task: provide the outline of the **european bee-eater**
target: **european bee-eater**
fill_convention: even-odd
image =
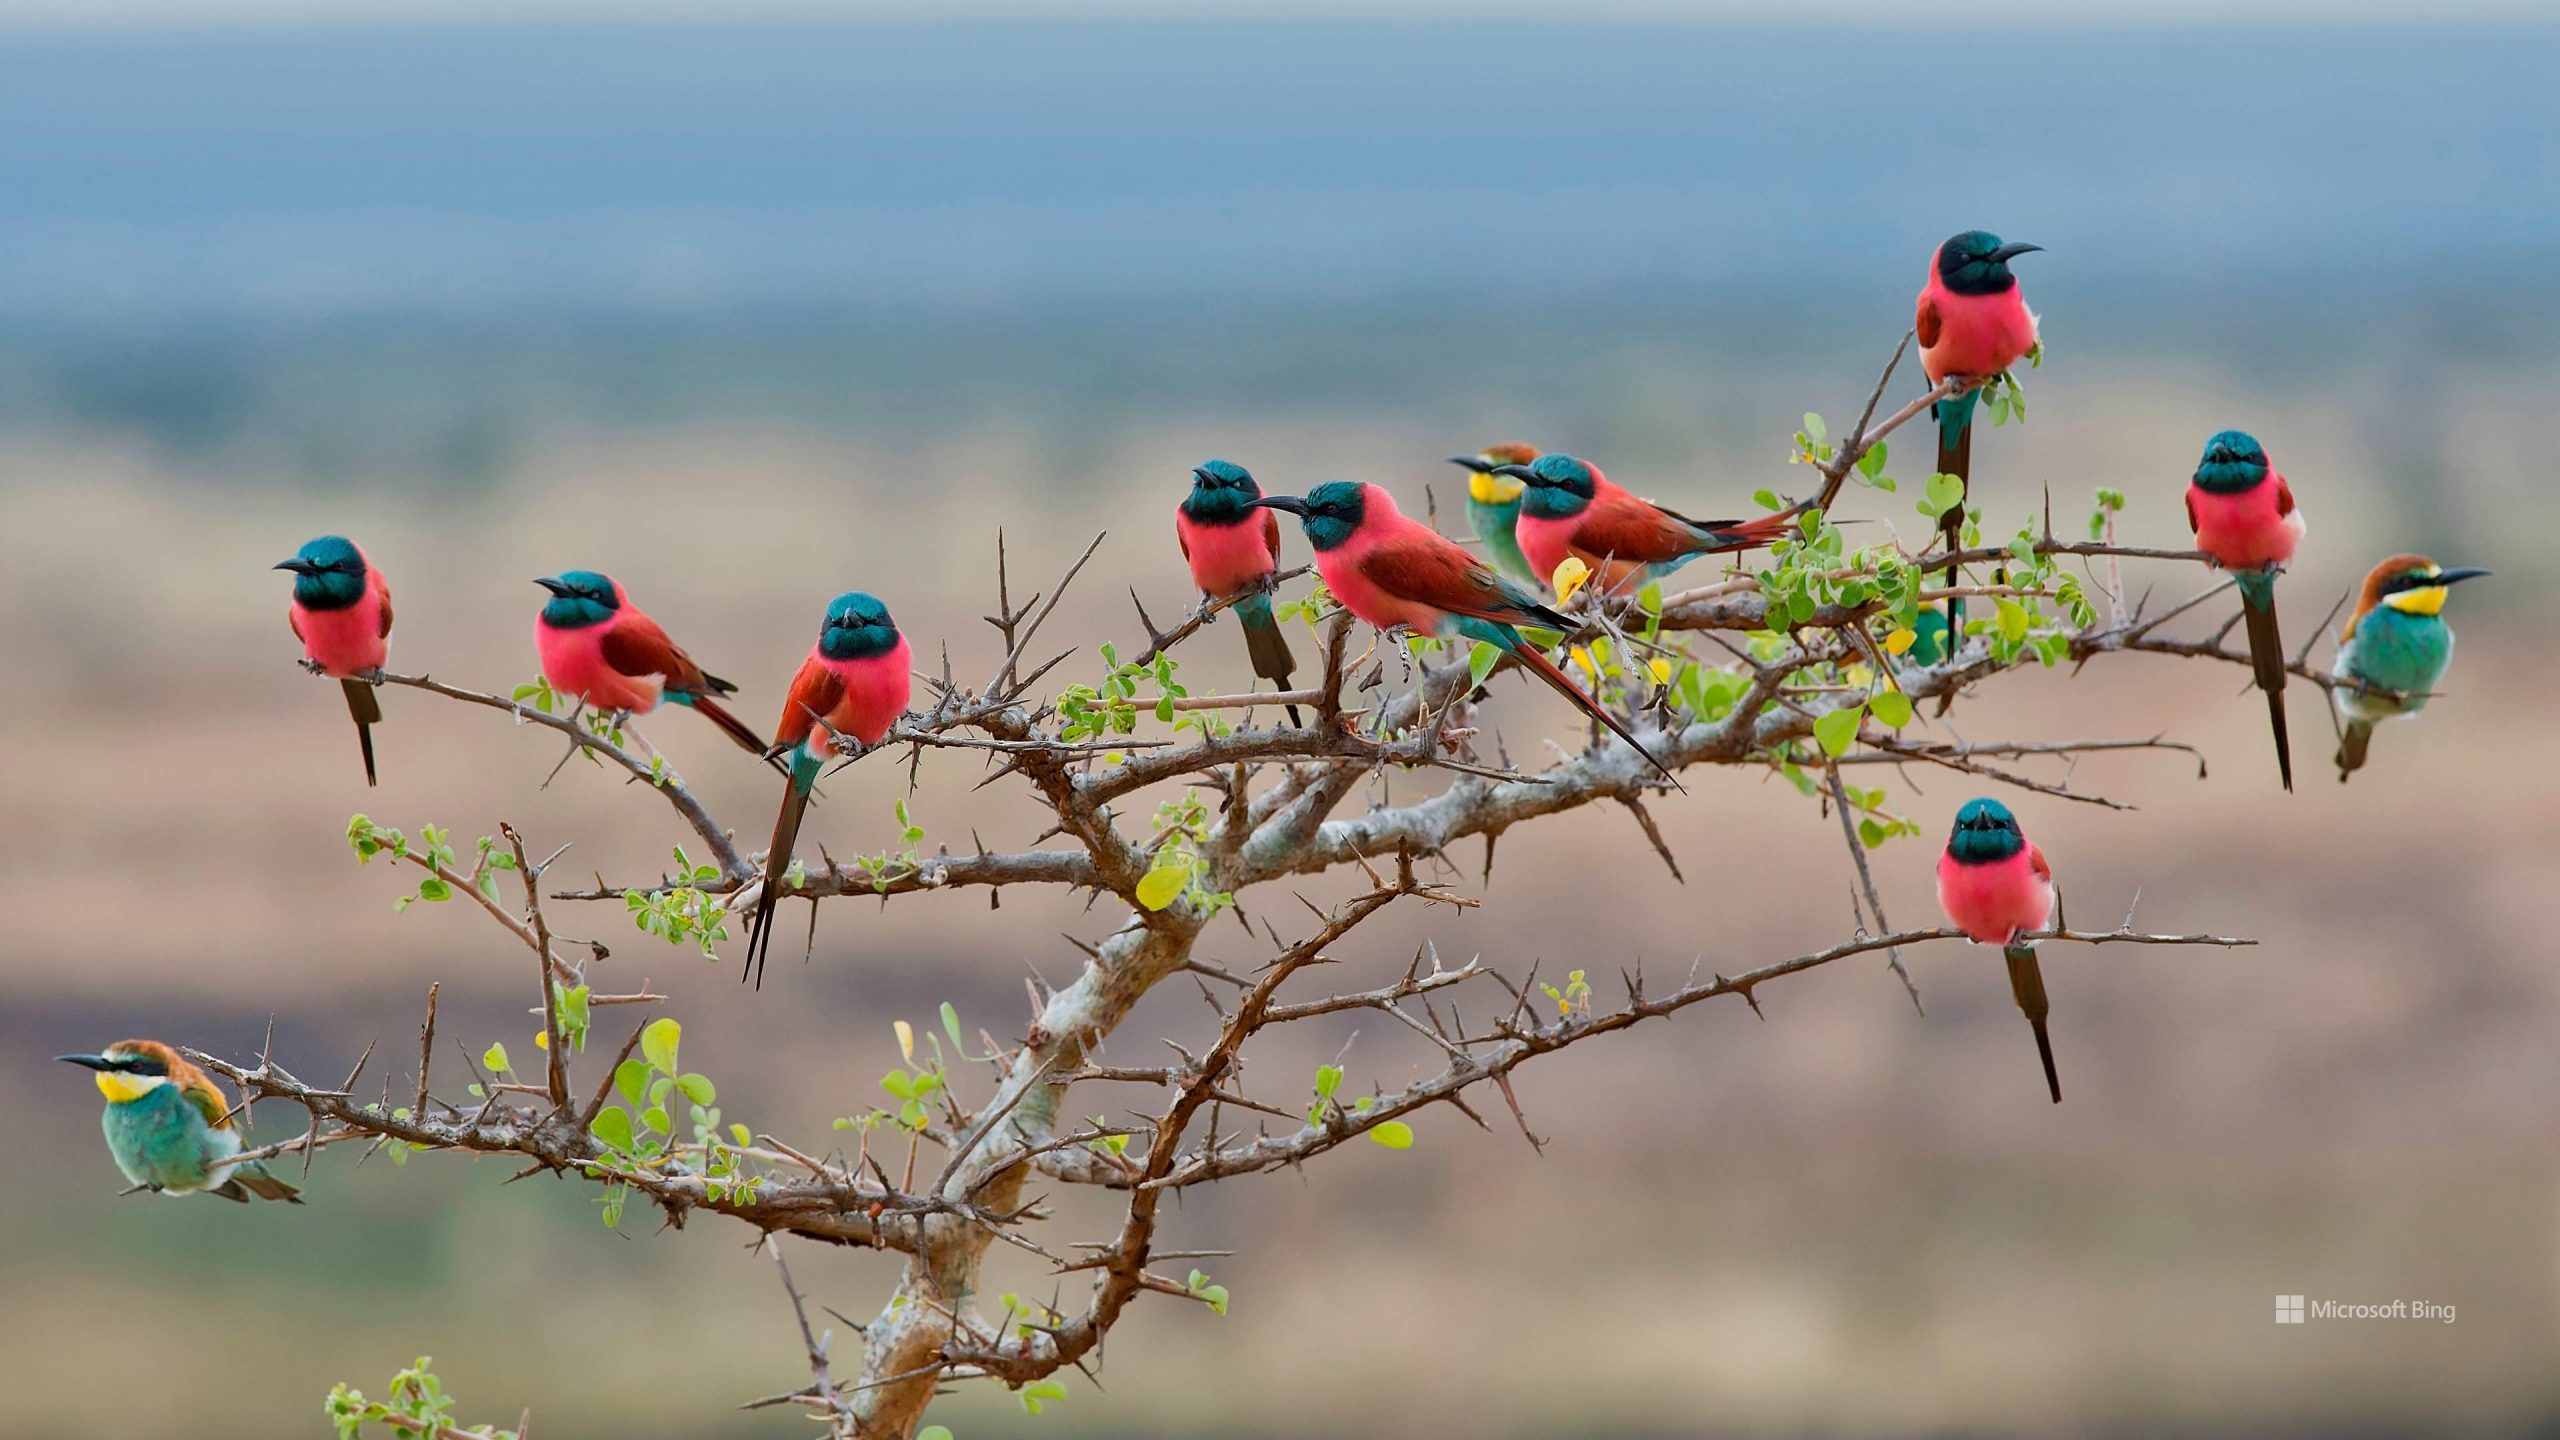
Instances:
[[[357,730],[369,787],[377,783],[375,757],[370,728],[382,719],[375,687],[366,677],[384,667],[393,615],[388,585],[357,544],[339,536],[323,536],[305,543],[295,555],[273,567],[295,573],[287,621],[304,646],[304,665],[315,673],[339,679],[347,706]]]
[[[1980,396],[1980,385],[2011,368],[2036,346],[2039,326],[2008,263],[2017,256],[2042,250],[2040,245],[2007,242],[1985,231],[1967,231],[1949,238],[1936,250],[1926,284],[1916,300],[1914,327],[1926,376],[1933,387],[1955,376],[1975,384],[1934,406],[1939,438],[1938,473],[1952,474],[1969,485],[1971,424]],[[1959,547],[1964,506],[1961,498],[1939,520],[1949,550]]]
[[[1472,456],[1451,456],[1448,461],[1470,471],[1467,512],[1471,529],[1485,547],[1486,556],[1499,572],[1524,583],[1543,586],[1547,579],[1534,573],[1520,546],[1515,531],[1524,484],[1517,476],[1499,473],[1499,466],[1531,464],[1541,453],[1529,444],[1508,443],[1490,446]]]
[[[1268,590],[1279,563],[1279,527],[1277,514],[1253,508],[1262,491],[1248,471],[1230,462],[1214,458],[1193,469],[1193,486],[1177,508],[1176,531],[1196,586],[1213,600],[1235,597],[1232,607],[1243,630],[1253,671],[1286,692],[1295,662],[1274,613]],[[1286,708],[1293,727],[1302,723],[1294,705]]]
[[[1298,515],[1315,554],[1317,569],[1334,596],[1359,619],[1382,629],[1404,627],[1442,639],[1459,638],[1491,644],[1629,744],[1668,779],[1670,772],[1614,717],[1519,633],[1517,625],[1532,625],[1570,632],[1577,624],[1423,524],[1401,514],[1391,494],[1374,484],[1339,481],[1320,485],[1304,497],[1266,496],[1254,504]]]
[[[816,779],[833,754],[836,735],[850,735],[866,748],[881,743],[906,708],[912,687],[910,649],[881,600],[862,592],[847,592],[829,603],[817,642],[795,675],[777,725],[774,752],[788,755],[789,774],[773,837],[765,858],[757,910],[749,931],[749,953],[741,981],[752,976],[759,990],[764,958],[770,952],[772,916]]]
[[[647,715],[662,700],[697,710],[750,753],[763,754],[766,742],[716,699],[736,693],[736,685],[705,673],[652,619],[632,604],[622,586],[604,574],[580,570],[535,580],[553,596],[538,613],[536,637],[543,672],[553,690],[615,713]]]
[[[2031,1024],[2053,1103],[2060,1103],[2060,1088],[2047,1025],[2049,1006],[2034,946],[2019,939],[2022,934],[2046,928],[2053,911],[2054,889],[2050,867],[2040,849],[2025,839],[2013,814],[1997,800],[1977,797],[1960,809],[1947,847],[1937,865],[1937,892],[1947,919],[1976,943],[2003,947],[2014,999]]]
[[[2266,693],[2283,788],[2292,790],[2289,737],[2283,701],[2287,675],[2274,598],[2275,581],[2281,567],[2292,558],[2306,528],[2286,479],[2273,469],[2258,441],[2244,432],[2229,429],[2211,438],[2186,495],[2187,514],[2199,549],[2231,574],[2240,591],[2256,684]]]
[[[1749,520],[1693,520],[1638,497],[1609,481],[1597,466],[1566,454],[1548,453],[1527,464],[1504,464],[1495,471],[1525,484],[1516,531],[1520,548],[1542,584],[1551,584],[1556,568],[1569,556],[1579,558],[1591,569],[1592,583],[1604,593],[1620,593],[1667,576],[1700,555],[1733,552],[1768,545],[1793,529],[1803,505]]]
[[[2347,623],[2331,674],[2339,683],[2331,693],[2345,728],[2337,758],[2341,783],[2364,764],[2374,723],[2423,710],[2449,662],[2455,638],[2440,614],[2451,585],[2491,573],[2479,568],[2444,569],[2425,556],[2405,553],[2385,560],[2368,573],[2357,608]]]
[[[297,1187],[279,1179],[257,1160],[213,1169],[213,1163],[238,1153],[243,1147],[228,1099],[208,1075],[160,1042],[136,1039],[118,1042],[99,1054],[60,1056],[61,1060],[91,1069],[107,1101],[102,1128],[116,1165],[134,1187],[169,1194],[207,1192],[244,1204],[252,1197],[300,1204]]]

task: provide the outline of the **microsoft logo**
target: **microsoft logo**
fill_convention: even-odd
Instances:
[[[2279,1324],[2306,1324],[2306,1312],[2305,1297],[2301,1295],[2277,1295],[2275,1299],[2275,1321]]]

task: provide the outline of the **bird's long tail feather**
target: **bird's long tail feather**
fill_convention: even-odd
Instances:
[[[1973,432],[1972,420],[1980,398],[1979,388],[1939,402],[1932,408],[1939,427],[1937,473],[1952,475],[1962,482],[1957,503],[1939,516],[1939,527],[1947,551],[1961,549],[1965,505],[1969,495],[1970,455]],[[1951,634],[1957,630],[1959,619],[1955,598],[1948,601],[1948,620]],[[1956,571],[1948,571],[1948,584],[1957,584]]]
[[[2061,1098],[2058,1074],[2048,1030],[2049,1002],[2044,986],[2036,953],[2031,945],[2014,944],[2003,947],[2014,1000],[2031,1025],[2052,1102],[2058,1104]]]
[[[2365,765],[2373,726],[2371,720],[2351,719],[2346,722],[2336,760],[2339,770],[2340,783],[2346,783],[2351,774]]]
[[[1253,670],[1257,676],[1271,680],[1278,690],[1290,690],[1295,661],[1267,594],[1250,594],[1237,601],[1233,607],[1243,630]],[[1286,707],[1292,727],[1300,726],[1302,722],[1295,705]]]
[[[349,711],[358,731],[362,757],[369,787],[378,783],[374,750],[370,727],[383,719],[375,686],[362,680],[344,679],[341,684]]]
[[[768,742],[751,727],[708,695],[693,694],[681,697],[681,701],[709,719],[743,749],[760,756],[769,748]]]
[[[253,1161],[232,1167],[232,1178],[225,1187],[237,1186],[260,1199],[303,1204],[297,1187],[277,1177],[263,1165]]]
[[[1801,516],[1817,507],[1817,501],[1806,499],[1778,511],[1746,520],[1710,522],[1703,527],[1713,542],[1708,549],[1699,553],[1724,553],[1766,546],[1798,532]]]
[[[2284,789],[2293,790],[2289,735],[2284,706],[2284,690],[2288,679],[2274,598],[2274,573],[2270,571],[2236,573],[2241,591],[2253,671],[2258,686],[2265,694]]]
[[[765,958],[769,955],[774,913],[821,762],[808,756],[804,747],[792,751],[791,771],[764,864],[756,910],[749,926],[747,959],[741,974],[742,983],[752,978],[759,991]]]
[[[1528,643],[1513,637],[1507,645],[1502,639],[1493,639],[1497,647],[1505,650],[1527,670],[1628,744],[1677,789],[1685,790],[1674,775],[1623,725],[1593,697],[1583,690],[1561,669]],[[1494,638],[1489,635],[1478,635],[1472,638]]]

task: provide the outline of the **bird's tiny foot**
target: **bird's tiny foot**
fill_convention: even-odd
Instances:
[[[314,659],[305,658],[296,662],[309,673],[316,676],[325,674],[325,667]]]
[[[829,748],[849,760],[859,758],[869,750],[857,736],[844,732],[835,732],[830,737]]]

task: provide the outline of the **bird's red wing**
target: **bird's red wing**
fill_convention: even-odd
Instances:
[[[1360,573],[1372,583],[1396,597],[1466,616],[1505,623],[1541,623],[1540,619],[1494,572],[1450,541],[1420,529],[1376,544],[1359,562]]]
[[[380,636],[386,639],[391,632],[393,621],[393,613],[391,593],[386,580],[382,580],[377,571],[376,580],[380,604]]]
[[[1917,301],[1914,326],[1918,343],[1923,350],[1932,348],[1937,344],[1942,330],[1942,318],[1932,298],[1925,291]]]
[[[1574,534],[1573,547],[1590,555],[1649,564],[1670,562],[1699,548],[1697,524],[1622,490],[1598,494],[1579,520]]]
[[[808,739],[820,718],[830,714],[844,699],[844,681],[833,671],[813,656],[803,662],[791,684],[775,734],[777,749],[797,748]]]
[[[2294,514],[2296,502],[2284,477],[2279,474],[2276,478],[2277,494],[2277,513],[2280,518]]]
[[[654,620],[637,610],[626,609],[619,614],[600,642],[602,657],[616,672],[633,677],[661,676],[667,688],[682,691],[700,691],[704,685],[703,671],[670,638]]]
[[[1281,554],[1279,518],[1277,511],[1265,510],[1263,514],[1263,530],[1266,547],[1276,570]]]
[[[2200,529],[2192,490],[2185,497],[2186,515],[2190,525],[2191,533],[2197,533]]]
[[[2028,849],[2030,867],[2037,877],[2049,883],[2052,878],[2051,868],[2040,848],[2030,842]]]

